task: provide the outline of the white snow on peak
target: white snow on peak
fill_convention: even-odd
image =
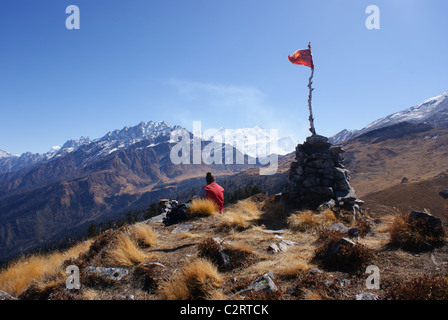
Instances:
[[[365,127],[359,130],[343,130],[330,138],[331,143],[339,143],[376,129],[378,129],[403,122],[416,123],[426,123],[430,125],[436,126],[444,122],[448,123],[448,91],[440,95],[429,99],[428,99],[422,103],[399,112],[394,113],[385,117],[379,119],[372,122]]]
[[[265,157],[272,153],[282,155],[288,154],[294,150],[298,142],[293,137],[283,137],[281,138],[276,135],[271,135],[271,131],[265,129],[259,125],[258,125],[253,128],[249,128],[229,129],[221,128],[212,132],[205,131],[202,138],[203,140],[214,141],[220,143],[225,143],[233,146],[242,152],[252,157]]]
[[[7,158],[15,156],[11,154],[10,153],[0,149],[0,158]]]

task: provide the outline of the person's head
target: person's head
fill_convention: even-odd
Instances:
[[[206,180],[207,184],[209,184],[215,182],[215,178],[211,172],[207,172],[206,176]]]

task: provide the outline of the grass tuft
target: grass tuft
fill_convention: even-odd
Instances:
[[[149,247],[154,246],[157,242],[157,235],[148,224],[142,223],[138,223],[129,227],[129,232],[133,238],[137,241],[137,243],[143,247]]]
[[[110,266],[124,267],[128,267],[142,262],[152,257],[146,253],[139,248],[137,241],[132,238],[127,232],[119,232],[113,241],[113,245],[106,253],[106,260]]]
[[[200,258],[193,261],[184,266],[183,268],[163,285],[161,290],[160,297],[163,300],[198,300],[214,299],[218,296],[224,298],[217,289],[221,287],[223,280],[216,267],[208,260]]]
[[[249,199],[245,199],[237,202],[236,204],[226,210],[223,215],[219,217],[219,222],[217,226],[218,230],[225,231],[235,230],[236,231],[242,231],[250,228],[260,219],[261,213],[257,205],[253,200]]]
[[[196,198],[191,201],[191,204],[187,210],[186,214],[188,218],[199,217],[205,217],[215,215],[219,213],[216,203],[209,199],[205,198]]]
[[[37,254],[21,258],[9,264],[4,270],[0,271],[0,290],[4,291],[14,296],[18,296],[28,288],[32,283],[41,288],[49,278],[55,278],[62,274],[65,275],[65,270],[62,270],[62,266],[64,261],[69,259],[78,257],[82,253],[87,251],[91,245],[91,241],[84,241],[71,248],[64,252],[54,252],[50,254]]]

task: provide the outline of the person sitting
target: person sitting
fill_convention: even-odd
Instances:
[[[215,182],[215,178],[211,172],[206,173],[206,179],[207,185],[202,188],[201,189],[197,195],[197,197],[203,197],[211,200],[216,203],[218,209],[221,214],[223,213],[224,197],[224,188],[223,188]]]

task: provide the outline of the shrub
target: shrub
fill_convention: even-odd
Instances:
[[[338,279],[335,279],[330,275],[323,272],[316,272],[310,271],[305,273],[300,274],[296,283],[292,290],[293,295],[305,300],[322,300],[337,299],[343,289],[342,285]]]
[[[432,276],[424,275],[410,280],[405,282],[399,282],[392,284],[388,290],[388,294],[391,299],[398,300],[446,300],[448,296],[448,280],[446,277],[436,276]]]
[[[217,265],[220,270],[229,270],[240,267],[249,265],[252,261],[255,255],[252,249],[245,245],[239,244],[235,245],[231,245],[221,241],[217,239],[208,238],[198,244],[199,256],[208,259],[216,265]]]
[[[362,272],[365,267],[367,266],[374,256],[373,250],[370,249],[365,246],[342,237],[341,233],[328,230],[321,234],[320,239],[323,243],[315,250],[315,255],[313,260],[321,264],[324,269],[331,270],[335,270],[352,273]]]
[[[397,215],[393,221],[392,225],[389,230],[390,234],[389,244],[394,247],[398,247],[411,252],[418,252],[432,249],[437,246],[442,245],[444,242],[445,233],[442,227],[431,228],[422,220],[412,218],[410,214],[404,215]]]
[[[191,204],[187,210],[186,214],[188,218],[199,217],[204,217],[212,215],[218,214],[218,208],[216,204],[216,203],[209,199],[205,198],[196,198],[191,201]]]

